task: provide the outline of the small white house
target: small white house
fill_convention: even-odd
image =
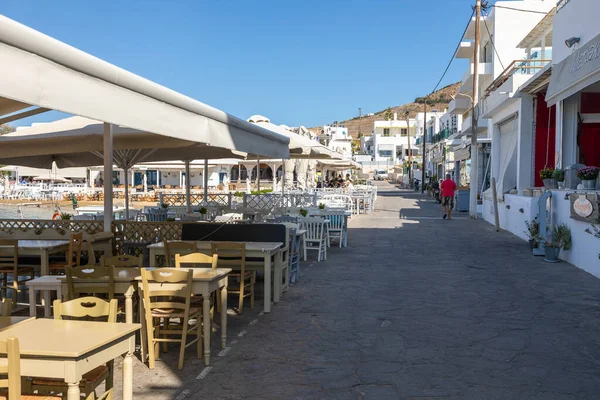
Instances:
[[[363,151],[367,151],[373,156],[373,160],[378,163],[387,162],[392,166],[399,164],[408,159],[409,152],[408,149],[410,144],[412,155],[417,153],[415,133],[415,129],[416,123],[415,119],[403,120],[399,120],[395,112],[392,120],[380,120],[374,122],[374,128],[372,136],[366,138],[360,143],[364,146]],[[410,143],[409,140],[409,126],[410,128]]]

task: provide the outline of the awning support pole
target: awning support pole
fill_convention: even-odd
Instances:
[[[204,168],[203,173],[204,183],[203,188],[204,192],[203,197],[203,203],[204,205],[208,205],[208,184],[209,178],[208,163],[208,159],[204,159]]]
[[[186,159],[185,163],[186,185],[185,189],[186,197],[186,212],[189,213],[191,212],[191,195],[190,174],[190,161]]]
[[[104,193],[104,232],[111,232],[111,227],[113,216],[113,183],[112,179],[113,157],[113,128],[112,124],[104,122],[103,146],[104,170],[104,185],[103,189]]]

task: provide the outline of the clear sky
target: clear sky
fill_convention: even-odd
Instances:
[[[440,77],[471,14],[471,0],[128,0],[1,0],[0,13],[123,68],[244,119],[253,114],[266,115],[276,124],[316,126],[357,116],[359,106],[366,113],[379,111],[389,106],[403,104],[430,92]],[[442,84],[449,84],[460,80],[466,68],[464,60],[457,60]],[[25,121],[30,122],[56,119],[58,115],[49,113]]]

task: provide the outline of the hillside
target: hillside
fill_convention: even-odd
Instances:
[[[372,132],[375,120],[385,120],[384,115],[389,112],[398,114],[398,119],[404,119],[406,110],[409,112],[409,118],[414,118],[418,112],[423,112],[423,104],[414,102],[406,104],[392,107],[375,113],[371,116],[363,116],[360,120],[358,117],[343,121],[337,122],[347,127],[350,135],[356,139],[360,128],[363,135],[367,135]],[[460,86],[460,82],[445,87],[435,92],[430,95],[427,109],[428,111],[436,109],[440,112],[447,108],[452,98],[457,92]],[[315,127],[309,129],[316,132],[321,131],[321,127]],[[420,101],[425,98],[417,98],[416,101]]]

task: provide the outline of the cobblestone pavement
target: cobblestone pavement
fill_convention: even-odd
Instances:
[[[138,362],[135,366],[135,399],[407,399],[460,399],[505,400],[600,399],[600,280],[566,263],[548,264],[530,254],[527,243],[507,233],[495,233],[491,225],[459,215],[451,221],[442,220],[438,204],[413,192],[398,190],[386,183],[381,183],[376,213],[351,219],[348,249],[331,248],[327,262],[315,263],[313,254],[303,266],[301,281],[292,286],[269,315],[258,315],[259,307],[230,318],[229,349],[220,357],[218,345],[213,345],[213,367],[207,372],[190,348],[186,355],[186,365],[181,373],[174,370],[176,352],[173,348],[152,372]]]

